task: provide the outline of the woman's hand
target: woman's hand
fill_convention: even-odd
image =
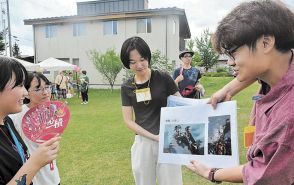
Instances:
[[[153,141],[154,140],[156,141],[159,142],[159,137],[160,139],[159,135],[154,135]]]
[[[186,166],[186,167],[198,175],[204,177],[206,179],[208,179],[209,173],[211,169],[211,168],[208,167],[203,164],[202,164],[199,162],[194,160],[190,162],[191,163]]]
[[[51,162],[57,158],[59,151],[59,145],[61,137],[55,137],[39,145],[38,149],[32,154],[29,160],[32,160],[33,163],[40,168]]]

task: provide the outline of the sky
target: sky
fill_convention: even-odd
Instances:
[[[31,25],[24,25],[23,19],[28,19],[63,16],[76,15],[77,13],[76,6],[76,2],[89,1],[87,0],[9,0],[10,13],[11,31],[12,36],[16,36],[17,38],[20,49],[22,55],[33,55],[33,30]],[[191,32],[192,38],[201,36],[201,34],[205,28],[209,28],[210,31],[214,31],[219,21],[236,6],[241,2],[248,1],[251,0],[149,0],[149,9],[158,8],[177,7],[185,10]],[[294,10],[294,0],[281,0],[293,10]],[[5,2],[5,0],[0,0],[0,6],[7,6],[1,2]],[[1,25],[0,30],[4,29]],[[12,39],[12,43],[16,42]]]

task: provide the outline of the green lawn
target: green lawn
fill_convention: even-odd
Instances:
[[[62,185],[130,185],[134,184],[130,162],[130,150],[133,140],[134,134],[125,127],[122,119],[121,108],[120,91],[116,90],[112,93],[108,90],[91,90],[89,94],[89,104],[85,105],[80,105],[80,99],[76,98],[69,99],[69,106],[72,114],[70,124],[62,136],[61,151],[58,160],[58,165],[60,173]],[[257,83],[241,93],[236,98],[238,105],[238,124],[239,146],[240,159],[241,163],[245,162],[245,155],[246,151],[243,146],[242,129],[247,124],[252,104],[251,97],[257,90]],[[209,97],[214,92],[232,79],[231,78],[203,77],[202,82],[207,91],[206,96]],[[198,177],[183,167],[183,171],[184,185],[203,185],[211,183]]]

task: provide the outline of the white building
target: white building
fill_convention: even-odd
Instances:
[[[77,65],[88,72],[91,84],[107,84],[91,62],[87,53],[91,50],[95,49],[100,52],[104,52],[109,48],[114,48],[119,53],[123,42],[128,38],[134,36],[141,36],[148,44],[153,52],[157,49],[171,61],[179,63],[178,57],[179,51],[183,50],[185,46],[185,39],[189,39],[191,35],[185,12],[184,10],[175,7],[171,8],[148,9],[148,0],[96,0],[98,1],[77,2],[77,15],[71,16],[31,19],[24,20],[25,25],[33,25],[34,39],[35,61],[39,62],[48,58],[53,57]],[[120,84],[124,72],[123,69],[115,84]]]

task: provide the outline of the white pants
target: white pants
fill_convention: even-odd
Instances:
[[[156,181],[160,185],[182,185],[182,175],[181,166],[177,165],[168,164],[164,164],[158,163],[158,142],[139,135],[135,135],[135,140],[132,146],[131,151],[131,155],[132,169],[136,184],[137,185],[156,185]]]

